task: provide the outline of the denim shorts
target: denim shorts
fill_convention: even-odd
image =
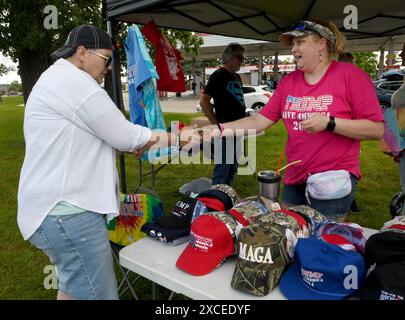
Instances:
[[[340,222],[343,222],[346,215],[349,211],[352,201],[354,200],[356,187],[358,179],[352,173],[350,176],[351,178],[352,190],[350,194],[344,197],[339,199],[329,200],[321,200],[315,199],[310,196],[308,196],[310,202],[309,204],[308,200],[305,195],[306,183],[299,185],[284,185],[284,188],[282,196],[282,203],[289,205],[307,205],[313,208],[318,211],[324,215],[329,219]]]
[[[77,214],[54,216],[48,215],[44,220],[41,225],[29,240],[35,246],[46,254],[50,259],[51,263],[55,265],[57,273],[59,290],[64,293],[66,293],[78,300],[114,300],[118,299],[117,285],[116,281],[111,249],[107,230],[104,217],[102,214],[87,211],[82,213]]]

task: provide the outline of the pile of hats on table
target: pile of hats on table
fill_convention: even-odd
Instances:
[[[280,290],[288,299],[299,300],[335,300],[346,299],[355,295],[361,287],[364,282],[366,274],[366,264],[364,258],[364,253],[366,240],[363,228],[359,225],[354,223],[340,223],[327,220],[316,224],[309,238],[300,238],[296,243],[294,262],[282,276],[280,280]]]
[[[209,189],[202,191],[195,197],[187,196],[178,201],[175,206],[171,211],[169,215],[160,217],[154,221],[146,223],[142,226],[141,231],[146,233],[149,236],[166,243],[173,245],[178,245],[188,241],[189,239],[191,223],[200,216],[209,212],[216,211],[225,211],[231,209],[234,205],[240,201],[235,191],[227,185],[223,184],[218,184],[209,187]]]
[[[262,197],[256,196],[241,200],[233,189],[226,185],[215,185],[201,192],[195,198],[187,197],[179,201],[168,216],[159,218],[155,222],[144,225],[141,230],[162,241],[172,244],[178,244],[190,241],[175,263],[178,268],[194,276],[206,275],[222,265],[229,257],[236,256],[236,266],[230,284],[232,288],[258,296],[268,295],[278,284],[282,293],[289,299],[345,299],[357,294],[365,281],[367,271],[364,256],[366,240],[362,227],[353,223],[339,223],[328,220],[322,214],[307,206],[293,206],[285,210],[276,203]]]

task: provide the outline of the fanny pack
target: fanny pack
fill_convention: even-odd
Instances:
[[[350,194],[352,190],[352,185],[349,172],[345,170],[331,170],[328,171],[317,173],[309,176],[307,180],[306,191],[306,196],[309,203],[310,203],[308,195],[315,199],[322,200],[328,200],[339,199],[344,197]]]

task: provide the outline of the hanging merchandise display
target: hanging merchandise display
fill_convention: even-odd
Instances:
[[[157,82],[157,89],[162,91],[175,92],[185,92],[186,90],[185,81],[180,60],[182,60],[181,53],[172,46],[157,27],[153,20],[152,20],[146,24],[142,30],[142,32],[149,41],[155,46],[156,52],[156,59],[155,59],[157,71],[159,75],[159,79]]]
[[[127,57],[128,89],[130,114],[131,122],[153,129],[159,129],[166,130],[162,112],[160,107],[159,100],[154,83],[159,77],[157,73],[147,49],[142,35],[137,25],[135,25],[129,28],[127,36],[124,43]]]

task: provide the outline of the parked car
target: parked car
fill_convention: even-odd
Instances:
[[[376,93],[381,106],[390,107],[391,107],[391,98],[393,94],[404,82],[403,80],[401,81],[388,81],[384,79],[380,80],[378,80],[373,82],[376,89]]]
[[[268,102],[271,97],[273,93],[271,89],[266,85],[262,85],[258,86],[243,86],[243,90],[246,109],[246,115],[250,116],[256,113]],[[199,103],[198,103],[196,108],[198,112],[202,112],[202,109]],[[212,98],[210,103],[214,104]]]
[[[267,85],[262,85],[260,86],[243,86],[243,91],[244,95],[245,105],[247,109],[259,110],[268,102],[272,95],[272,92]]]
[[[405,76],[405,69],[398,69],[394,70],[391,70],[386,72],[381,75],[380,80],[384,79],[387,81],[403,81]]]

